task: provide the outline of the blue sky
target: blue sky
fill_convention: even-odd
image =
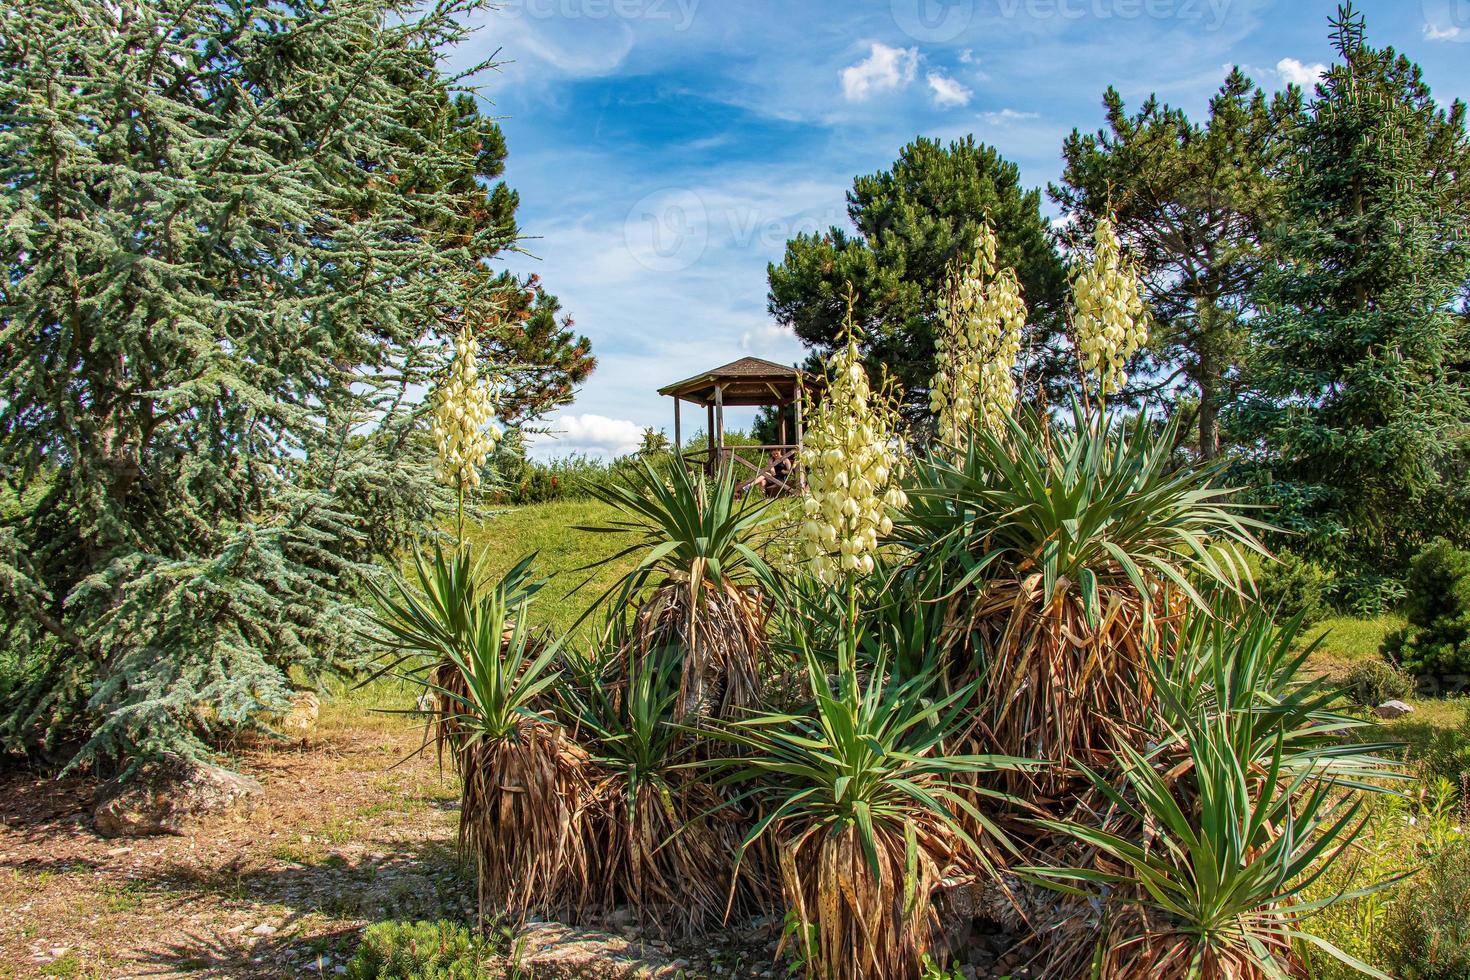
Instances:
[[[1101,123],[1100,95],[1113,83],[1132,107],[1152,93],[1197,115],[1232,64],[1242,65],[1263,88],[1310,81],[1331,55],[1326,22],[1334,0],[560,0],[503,0],[499,10],[485,12],[460,59],[481,59],[498,49],[507,63],[482,79],[483,93],[503,120],[510,152],[507,178],[522,196],[521,223],[534,257],[512,256],[511,269],[538,272],[593,342],[601,366],[572,405],[549,420],[559,436],[537,440],[535,454],[627,452],[644,425],[672,430],[671,404],[655,394],[659,386],[747,354],[793,363],[803,350],[766,315],[766,268],[793,234],[845,223],[844,194],[853,177],[887,167],[903,144],[920,135],[948,139],[972,133],[1018,164],[1028,185],[1043,186],[1059,174],[1061,141],[1075,127],[1092,130]],[[1393,45],[1420,62],[1438,99],[1470,98],[1470,0],[1365,0],[1371,42]]]

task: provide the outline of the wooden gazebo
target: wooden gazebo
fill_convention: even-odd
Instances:
[[[710,472],[725,463],[740,464],[751,473],[741,484],[743,489],[758,483],[769,490],[786,491],[802,485],[798,458],[803,436],[803,381],[808,379],[799,369],[754,357],[746,357],[659,389],[659,394],[674,398],[674,443],[681,460],[700,463]],[[777,407],[780,424],[778,442],[772,445],[725,447],[724,411],[725,407]],[[706,409],[707,450],[683,452],[680,403],[688,402]],[[794,440],[789,437],[784,410],[788,406],[794,406]]]

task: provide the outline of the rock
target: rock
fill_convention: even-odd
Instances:
[[[291,697],[291,707],[280,717],[275,726],[282,734],[297,738],[305,738],[314,730],[319,716],[320,700],[316,694],[309,692],[300,692]]]
[[[537,923],[524,928],[514,947],[522,951],[515,965],[524,975],[572,978],[594,975],[609,980],[643,980],[673,980],[682,974],[670,959],[650,945],[604,933],[552,923]]]
[[[168,752],[143,762],[125,779],[114,779],[97,788],[93,817],[97,831],[105,836],[148,836],[158,834],[183,835],[190,824],[199,819],[226,813],[263,792],[258,781],[215,766],[189,760],[175,753]]]
[[[1415,711],[1414,706],[1400,700],[1389,700],[1376,707],[1373,712],[1379,719],[1390,720],[1398,718]]]
[[[277,928],[268,924],[263,923],[258,925],[251,930],[252,934],[260,936],[269,936],[275,934],[278,930]]]

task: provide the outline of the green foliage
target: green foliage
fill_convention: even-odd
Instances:
[[[1374,707],[1390,700],[1404,700],[1413,694],[1415,689],[1414,677],[1390,663],[1380,660],[1364,660],[1353,665],[1344,677],[1343,692],[1354,704],[1366,707]]]
[[[1424,897],[1424,877],[1435,867],[1458,860],[1466,846],[1464,815],[1452,785],[1439,780],[1418,793],[1404,796],[1390,795],[1374,797],[1366,809],[1369,818],[1351,850],[1332,863],[1323,863],[1302,897],[1313,903],[1352,892],[1363,883],[1399,879],[1393,886],[1326,905],[1310,920],[1312,933],[1365,962],[1396,977],[1414,976],[1411,956],[1406,955],[1405,937],[1414,932],[1415,904],[1427,903],[1425,919],[1432,922],[1437,916],[1433,900]],[[1308,975],[1318,980],[1356,980],[1363,974],[1305,942],[1297,948],[1309,966]],[[1455,926],[1441,923],[1448,933]]]
[[[1333,573],[1317,564],[1287,551],[1277,555],[1277,561],[1266,561],[1256,576],[1256,583],[1261,603],[1285,617],[1300,617],[1304,625],[1315,625],[1331,615],[1335,583]]]
[[[1086,419],[1080,406],[1067,426],[1030,412],[1009,421],[1005,434],[977,431],[965,458],[953,466],[937,458],[920,465],[909,494],[910,510],[898,523],[895,539],[938,575],[949,568],[950,589],[958,589],[984,575],[992,564],[1041,571],[1043,600],[1049,602],[1059,589],[1077,590],[1091,622],[1102,616],[1101,593],[1109,589],[1132,590],[1140,603],[1152,602],[1158,585],[1168,585],[1205,604],[1192,581],[1197,575],[1236,591],[1251,581],[1244,553],[1263,553],[1254,532],[1266,526],[1246,515],[1227,489],[1214,485],[1215,469],[1175,469],[1172,464],[1176,421],[1157,429],[1141,417],[1132,423]]]
[[[1233,384],[1247,347],[1243,311],[1263,264],[1262,237],[1279,209],[1280,185],[1274,176],[1286,146],[1285,137],[1301,109],[1300,92],[1294,89],[1269,99],[1236,67],[1210,101],[1207,121],[1192,123],[1184,113],[1150,96],[1134,115],[1127,114],[1119,92],[1110,87],[1103,98],[1108,128],[1086,135],[1074,130],[1063,146],[1065,165],[1061,183],[1049,189],[1079,235],[1089,235],[1100,216],[1109,215],[1125,248],[1139,265],[1152,309],[1149,350],[1140,356],[1150,370],[1135,371],[1134,391],[1158,390],[1160,376],[1181,376],[1192,390],[1170,392],[1188,416],[1180,435],[1196,430],[1199,455],[1208,461],[1219,453],[1219,410],[1233,398]]]
[[[1362,882],[1351,891],[1314,902],[1300,900],[1320,864],[1340,860],[1361,830],[1364,801],[1353,789],[1370,788],[1364,777],[1382,773],[1374,752],[1385,746],[1343,742],[1341,735],[1364,724],[1328,711],[1333,694],[1319,682],[1299,683],[1296,675],[1309,652],[1293,653],[1299,622],[1277,629],[1263,613],[1236,619],[1199,615],[1177,635],[1176,654],[1152,659],[1151,674],[1161,702],[1157,747],[1147,752],[1122,746],[1122,780],[1088,769],[1094,788],[1112,805],[1107,813],[1119,828],[1046,821],[1048,828],[1075,836],[1127,870],[1120,872],[1101,867],[1027,869],[1038,880],[1106,898],[1119,909],[1105,956],[1116,975],[1133,975],[1149,963],[1245,964],[1267,976],[1290,974],[1294,943],[1308,943],[1377,977],[1383,975],[1309,933],[1312,913],[1336,903],[1391,886],[1393,880]]]
[[[200,751],[200,721],[228,729],[258,723],[285,708],[294,686],[361,663],[359,588],[432,512],[436,493],[409,396],[443,362],[437,332],[447,314],[486,301],[467,272],[514,241],[513,199],[480,181],[495,168],[496,131],[438,65],[467,33],[479,3],[465,0],[411,10],[383,1],[241,3],[150,0],[126,9],[95,0],[66,5],[27,0],[6,9],[26,30],[0,39],[0,167],[8,176],[0,207],[0,475],[25,504],[0,524],[0,615],[35,672],[0,712],[0,736],[8,746],[83,759],[164,750]],[[446,219],[479,205],[484,221]]]
[[[622,550],[596,563],[602,564],[637,554],[639,561],[617,586],[598,599],[596,606],[616,594],[620,602],[628,602],[647,584],[682,583],[689,591],[699,592],[707,581],[717,588],[729,584],[768,583],[773,576],[770,567],[757,550],[759,536],[768,531],[779,513],[765,497],[740,497],[736,492],[734,467],[725,467],[711,479],[678,465],[665,478],[646,462],[631,471],[625,484],[590,488],[593,496],[621,513],[607,524],[578,528],[589,532],[633,536]]]
[[[1301,534],[1291,546],[1344,572],[1399,574],[1431,534],[1470,541],[1470,498],[1464,478],[1470,405],[1464,322],[1454,309],[1470,275],[1470,241],[1465,235],[1467,198],[1458,179],[1470,158],[1462,102],[1443,109],[1433,99],[1418,67],[1393,50],[1368,47],[1360,18],[1347,5],[1339,9],[1334,36],[1339,59],[1321,79],[1306,117],[1293,131],[1291,152],[1285,162],[1285,211],[1271,242],[1275,262],[1256,292],[1248,395],[1234,414],[1260,500],[1278,505],[1281,526]]]
[[[904,147],[891,169],[856,179],[848,197],[848,212],[858,235],[835,227],[822,234],[800,235],[788,242],[783,262],[769,266],[769,310],[779,323],[792,327],[799,339],[819,353],[837,345],[847,311],[845,300],[849,286],[858,294],[852,318],[864,327],[864,355],[875,378],[881,366],[901,382],[905,401],[918,414],[928,413],[928,386],[934,373],[936,306],[952,260],[973,250],[982,222],[990,221],[999,240],[999,264],[1016,268],[1032,316],[1028,334],[1031,374],[1061,375],[1055,332],[1060,328],[1065,275],[1045,218],[1041,215],[1039,191],[1022,189],[1018,167],[1004,160],[996,150],[967,137],[947,146],[923,137]]]
[[[1385,639],[1382,651],[1412,673],[1441,676],[1470,674],[1470,552],[1455,547],[1444,539],[1435,539],[1413,559],[1407,581],[1408,596],[1403,608],[1409,625]]]
[[[551,668],[560,650],[560,642],[533,643],[525,607],[542,584],[531,580],[531,555],[492,584],[471,547],[465,547],[448,556],[437,546],[431,559],[415,552],[413,581],[396,574],[389,589],[370,586],[379,607],[372,620],[392,654],[374,677],[392,673],[427,690],[439,700],[436,719],[440,733],[457,753],[473,743],[514,739],[523,720],[536,716],[534,707],[560,677]]]
[[[492,944],[473,936],[465,926],[453,922],[417,923],[384,922],[369,926],[364,932],[361,944],[347,966],[346,976],[351,980],[482,980],[489,975],[496,960],[496,953]]]
[[[1407,980],[1456,980],[1470,975],[1470,844],[1462,840],[1447,848],[1414,879],[1403,899],[1395,905],[1388,924],[1395,938],[1391,963],[1395,976]]]

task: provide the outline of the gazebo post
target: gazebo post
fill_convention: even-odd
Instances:
[[[723,398],[723,385],[716,385],[714,392],[714,405],[717,434],[717,440],[720,464],[724,463],[724,433]]]
[[[680,398],[678,395],[674,395],[674,440],[676,457],[682,464],[682,448]]]
[[[804,403],[804,386],[798,382],[796,389],[795,414],[795,432],[797,467],[801,458],[804,441],[804,421],[803,417]],[[799,487],[804,490],[806,486],[804,470],[799,473]]]
[[[715,414],[713,402],[707,404],[707,437],[708,451],[706,465],[706,473],[712,473],[714,469],[715,457]]]

